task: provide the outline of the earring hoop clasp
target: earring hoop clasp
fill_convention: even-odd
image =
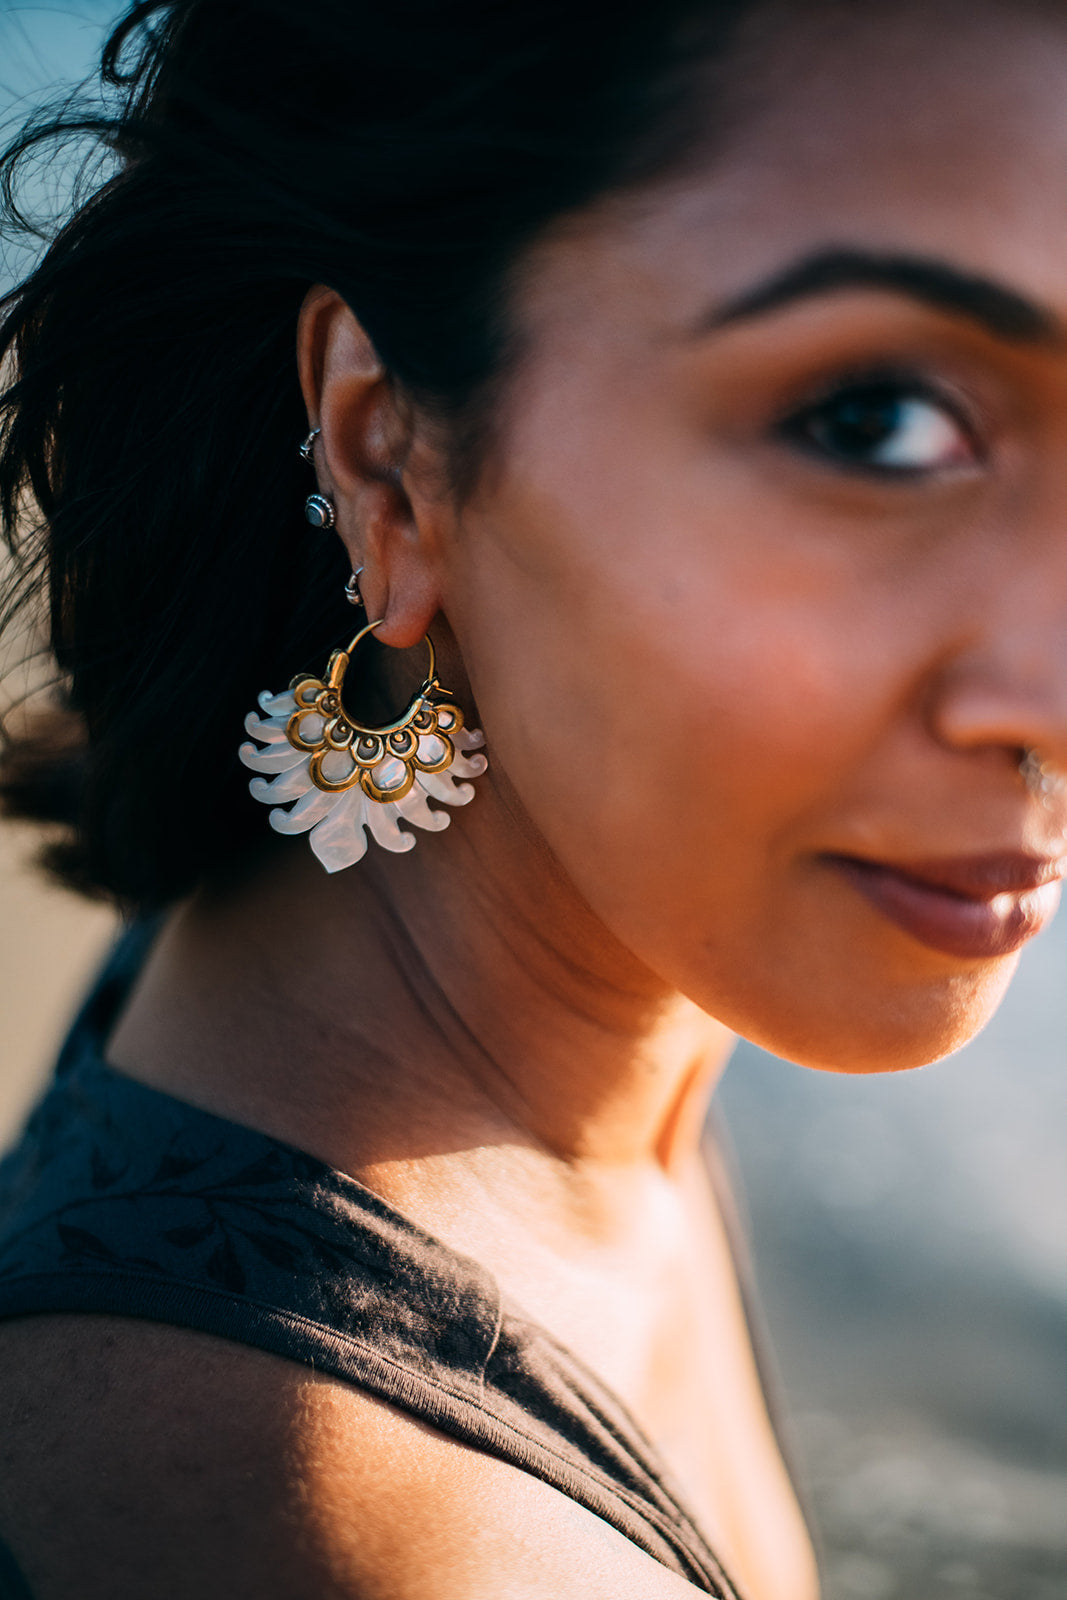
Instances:
[[[429,652],[429,671],[421,685],[412,696],[406,708],[397,719],[382,725],[363,724],[349,714],[343,705],[343,684],[354,652],[362,640],[382,625],[384,618],[380,618],[363,626],[346,647],[332,652],[325,680],[326,689],[336,699],[336,713],[354,734],[372,739],[384,738],[407,729],[423,710],[427,696],[442,692],[436,669],[436,655],[434,645],[428,634],[422,639]],[[292,690],[297,707],[289,737],[297,748],[304,748],[299,736],[299,719],[315,704],[323,690],[323,681],[310,676],[294,683]]]

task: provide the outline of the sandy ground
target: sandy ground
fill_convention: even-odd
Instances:
[[[0,1146],[7,1146],[50,1069],[52,1059],[80,995],[115,928],[115,917],[108,911],[48,885],[29,865],[36,837],[33,829],[0,824]]]

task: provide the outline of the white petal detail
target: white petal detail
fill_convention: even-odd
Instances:
[[[274,743],[286,740],[286,731],[289,718],[282,716],[267,718],[262,718],[253,713],[249,713],[245,720],[245,729],[253,737],[263,742]]]
[[[446,747],[442,738],[438,735],[425,735],[418,740],[418,755],[421,760],[431,765],[443,759],[446,753]]]
[[[448,827],[452,818],[448,811],[436,810],[429,806],[426,794],[419,788],[419,778],[416,781],[409,793],[399,802],[391,803],[394,809],[407,821],[427,831],[441,831]]]
[[[400,806],[397,802],[380,803],[371,802],[366,811],[365,824],[378,844],[391,852],[402,853],[412,850],[417,842],[415,835],[400,828],[398,818],[402,814]]]
[[[353,865],[366,853],[367,841],[364,829],[365,809],[371,803],[357,785],[354,789],[343,792],[328,816],[311,830],[309,837],[311,848],[329,874]]]
[[[255,798],[269,804],[277,804],[298,798],[313,786],[309,772],[310,756],[302,755],[299,764],[270,781],[263,778],[254,778],[249,785],[250,791]]]
[[[450,805],[460,805],[468,803],[475,796],[473,786],[467,783],[457,783],[451,778],[451,770],[439,774],[419,773],[416,782],[432,797]]]
[[[347,782],[353,775],[355,764],[349,751],[329,750],[323,757],[321,764],[323,777],[330,783],[337,785]]]
[[[257,697],[260,709],[270,717],[291,715],[296,709],[296,702],[291,690],[274,696],[270,691],[264,691]]]
[[[270,822],[275,831],[287,835],[293,835],[307,831],[328,815],[337,805],[343,796],[312,787],[287,810],[277,807],[270,812]]]
[[[257,698],[262,716],[251,712],[245,721],[246,732],[259,744],[245,743],[239,747],[239,760],[257,774],[248,785],[254,798],[272,807],[269,820],[275,831],[288,836],[306,832],[313,852],[330,874],[357,862],[366,852],[370,836],[383,848],[399,854],[413,849],[417,839],[411,828],[440,833],[450,825],[450,812],[429,805],[430,798],[449,807],[467,804],[475,793],[469,781],[486,770],[486,758],[476,752],[485,743],[481,730],[455,727],[457,715],[453,707],[441,707],[440,730],[451,738],[455,755],[449,767],[436,774],[415,769],[413,787],[398,801],[374,802],[357,782],[345,790],[322,791],[310,776],[311,754],[291,746],[288,736],[289,721],[298,708],[292,692],[275,695],[265,691]],[[323,774],[332,782],[342,782],[352,770],[352,756],[346,751],[328,751],[323,760]],[[374,779],[385,788],[390,781],[401,787],[408,769],[400,759],[388,756],[374,768]],[[307,709],[301,717],[300,731],[310,745],[319,743],[325,723],[320,713]],[[428,734],[420,742],[420,752],[425,760],[439,760],[445,751],[436,737]]]
[[[293,748],[286,740],[279,745],[273,745],[262,751],[250,743],[243,744],[238,751],[239,758],[246,767],[261,773],[281,773],[289,770],[306,758],[305,753]]]
[[[381,790],[396,789],[402,787],[407,777],[407,770],[404,764],[399,758],[389,756],[371,770],[371,777]]]
[[[473,778],[481,775],[487,770],[488,762],[484,755],[476,753],[468,756],[458,754],[447,771],[448,775],[462,779]]]
[[[326,724],[326,719],[318,712],[308,711],[301,717],[297,726],[300,737],[308,744],[314,745],[319,742]]]

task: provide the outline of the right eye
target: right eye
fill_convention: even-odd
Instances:
[[[975,460],[975,445],[954,409],[942,398],[910,380],[882,380],[850,385],[789,417],[781,431],[786,438],[848,468],[885,474],[918,475],[966,464]]]

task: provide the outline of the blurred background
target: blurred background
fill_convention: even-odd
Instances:
[[[788,1403],[795,1450],[822,1539],[827,1600],[1067,1600],[1067,914],[1028,952],[1008,1001],[985,1034],[953,1059],[918,1073],[872,1080],[853,1080],[804,1071],[742,1045],[728,1073],[719,1099],[743,1181],[763,1301]],[[0,1145],[7,1145],[38,1089],[80,991],[114,929],[111,914],[46,886],[27,867],[34,841],[30,832],[6,824],[0,833]],[[88,73],[117,5],[103,0],[28,6],[0,2],[0,126],[6,134],[46,96]],[[10,284],[33,258],[32,245],[6,240],[0,260],[0,288]],[[68,179],[60,164],[40,169],[41,199],[63,195]]]

